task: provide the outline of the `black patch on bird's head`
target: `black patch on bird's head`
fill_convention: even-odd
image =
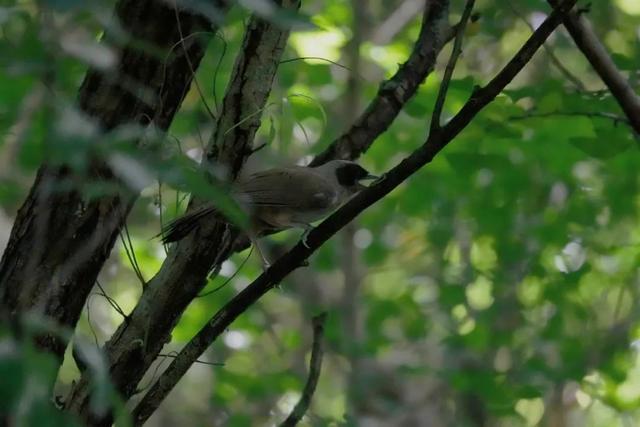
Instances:
[[[352,187],[359,183],[359,181],[366,178],[370,176],[369,172],[365,169],[359,165],[355,163],[346,163],[338,167],[335,172],[338,182],[341,186],[348,187]]]

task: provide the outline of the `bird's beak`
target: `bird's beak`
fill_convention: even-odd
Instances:
[[[357,191],[360,191],[366,188],[368,187],[364,185],[360,182],[362,181],[369,180],[373,181],[381,179],[379,178],[381,177],[374,175],[370,174],[358,180],[357,184],[356,182],[356,187]]]

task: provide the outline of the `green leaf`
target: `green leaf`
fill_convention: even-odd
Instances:
[[[592,157],[600,159],[609,159],[627,151],[633,147],[632,141],[628,139],[615,138],[609,139],[580,137],[582,138],[571,138],[570,143],[574,146]]]
[[[440,287],[439,298],[440,303],[447,307],[453,307],[457,305],[466,303],[466,291],[463,286],[452,284],[454,285],[444,285]]]
[[[612,52],[611,56],[618,69],[625,71],[636,71],[638,68],[638,62],[631,57],[625,55],[618,52]]]

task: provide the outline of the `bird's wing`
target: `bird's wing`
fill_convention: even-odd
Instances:
[[[166,244],[171,242],[175,242],[180,240],[187,236],[192,231],[201,224],[204,218],[219,214],[216,207],[204,205],[183,215],[164,225],[160,234],[162,242]]]
[[[252,174],[246,180],[239,182],[234,192],[239,202],[250,207],[276,207],[304,210],[326,209],[331,207],[337,197],[336,191],[327,180],[320,175],[303,167],[290,167],[288,168],[276,168]]]

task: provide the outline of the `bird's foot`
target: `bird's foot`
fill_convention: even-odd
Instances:
[[[380,182],[386,179],[387,177],[387,173],[383,173],[374,180],[371,184],[372,185],[378,184]]]
[[[305,229],[305,230],[301,237],[302,244],[307,248],[310,249],[310,247],[307,241],[308,236],[313,229],[314,228],[310,226],[306,228]]]

